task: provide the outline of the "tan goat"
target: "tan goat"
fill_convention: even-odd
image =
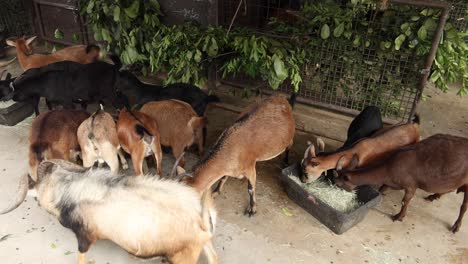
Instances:
[[[122,164],[123,170],[128,168],[127,162],[121,150],[117,134],[116,125],[111,115],[103,110],[101,105],[101,108],[95,112],[92,116],[87,119],[79,126],[77,134],[78,140],[81,148],[83,164],[84,167],[91,167],[97,160],[101,166],[102,162],[106,162],[114,174],[117,174],[119,170],[119,163],[118,156]]]
[[[143,175],[143,165],[146,156],[154,155],[157,169],[157,174],[161,176],[162,166],[162,153],[161,149],[160,138],[156,121],[147,115],[137,111],[128,111],[124,108],[120,112],[117,124],[117,133],[119,141],[124,151],[130,154],[135,172],[137,176]]]
[[[21,68],[25,71],[32,68],[37,68],[61,61],[72,61],[83,64],[89,64],[99,59],[100,48],[95,45],[78,45],[65,48],[50,54],[33,54],[31,47],[31,43],[36,39],[36,36],[27,39],[23,38],[19,38],[15,40],[7,40],[6,42],[8,45],[16,47],[17,55]]]
[[[218,191],[220,191],[225,181],[223,177],[228,176],[239,178],[247,177],[248,183],[248,190],[250,197],[250,203],[245,213],[251,216],[256,213],[256,200],[255,196],[256,174],[256,162],[260,161],[264,161],[272,159],[291,147],[293,143],[295,128],[295,123],[291,107],[286,99],[279,95],[274,95],[249,107],[249,111],[243,113],[237,121],[223,132],[215,144],[203,159],[195,166],[194,177],[188,180],[188,183],[202,193],[207,190],[217,181],[223,178],[219,186]]]
[[[40,162],[44,160],[55,159],[71,160],[76,161],[76,156],[80,149],[77,137],[77,131],[79,126],[85,119],[89,117],[89,113],[82,110],[52,110],[54,111],[45,112],[36,117],[33,122],[31,127],[29,139],[29,159],[30,175],[33,181],[37,182],[37,168]]]
[[[197,114],[189,104],[178,100],[167,100],[163,101],[156,101],[145,104],[140,110],[140,112],[144,113],[156,120],[161,140],[161,145],[172,147],[173,154],[177,159],[186,149],[196,142],[200,156],[203,154],[203,129],[207,122],[206,117],[199,117]],[[183,168],[185,164],[183,157],[179,164]]]

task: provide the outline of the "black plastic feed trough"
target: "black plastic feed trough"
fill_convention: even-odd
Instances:
[[[362,221],[367,214],[370,208],[377,206],[381,200],[381,194],[369,186],[363,186],[357,189],[357,193],[358,199],[362,205],[355,210],[347,213],[345,213],[338,211],[306,191],[303,187],[289,177],[289,175],[299,175],[300,171],[300,167],[299,162],[282,170],[282,175],[281,180],[283,183],[288,196],[305,210],[312,215],[336,234],[341,234],[360,222]]]
[[[13,126],[22,121],[29,116],[34,112],[34,108],[31,104],[23,103],[16,103],[8,107],[4,108],[0,108],[0,125],[2,125]]]

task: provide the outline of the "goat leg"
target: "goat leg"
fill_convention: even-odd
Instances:
[[[464,195],[464,199],[460,209],[460,213],[458,218],[454,224],[451,228],[451,231],[454,233],[458,232],[460,228],[462,221],[464,215],[467,209],[468,205],[468,185],[465,185],[463,189]],[[460,191],[462,188],[457,189]]]
[[[415,191],[415,189],[407,189],[406,188],[404,197],[402,201],[402,207],[400,212],[392,217],[393,221],[402,221],[403,219],[406,215],[409,204],[409,203],[414,195]]]
[[[224,185],[228,179],[228,176],[223,176],[218,182],[218,183],[212,194],[213,197],[215,197],[221,194],[222,191],[224,187]]]
[[[433,194],[428,196],[424,198],[426,201],[430,201],[431,202],[435,200],[437,200],[443,195],[447,193],[435,193]]]
[[[127,170],[129,168],[128,165],[127,161],[123,152],[121,148],[120,148],[117,153],[119,158],[122,165],[123,170]]]
[[[256,183],[256,174],[255,167],[254,167],[247,176],[248,182],[248,191],[250,199],[249,205],[246,210],[245,214],[251,217],[256,213],[256,198],[255,194],[256,190],[255,191]]]

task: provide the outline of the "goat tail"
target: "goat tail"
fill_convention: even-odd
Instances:
[[[122,63],[118,55],[112,54],[110,54],[108,55],[111,60],[115,66],[116,68],[120,70],[122,66]]]
[[[419,124],[420,124],[420,115],[416,113],[415,113],[412,120],[412,123]]]
[[[206,229],[212,236],[213,234],[214,236],[217,217],[217,213],[215,209],[211,190],[206,190],[203,194],[201,198],[202,213],[201,213],[203,224],[203,225]]]
[[[294,90],[291,94],[289,100],[288,98],[289,105],[290,103],[291,108],[294,108],[296,102],[297,94]]]
[[[136,132],[140,137],[140,139],[142,139],[148,144],[150,144],[153,140],[153,136],[145,127],[140,124],[136,124],[135,126],[135,130]]]
[[[46,160],[48,155],[47,155],[49,147],[49,144],[44,142],[36,142],[30,146],[30,150],[38,162],[38,164],[44,160],[45,158]]]

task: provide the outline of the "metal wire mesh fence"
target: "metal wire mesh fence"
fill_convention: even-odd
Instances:
[[[449,21],[454,27],[461,31],[467,31],[468,29],[468,1],[464,0],[465,1],[453,1],[452,4],[452,8],[450,16]]]
[[[416,100],[418,100],[418,85],[421,80],[421,71],[424,67],[427,56],[417,55],[416,51],[412,50],[388,51],[384,52],[374,43],[370,43],[375,39],[382,39],[388,32],[401,30],[395,20],[406,19],[404,11],[404,5],[391,3],[384,13],[378,10],[371,11],[358,21],[352,23],[358,26],[366,25],[368,33],[361,38],[370,41],[369,45],[352,45],[352,41],[345,42],[332,39],[325,41],[313,41],[307,47],[309,56],[302,70],[303,81],[298,94],[305,102],[327,108],[349,113],[356,113],[368,105],[375,105],[380,107],[384,116],[395,121],[407,120],[411,114]],[[263,0],[254,0],[240,6],[237,17],[234,22],[234,26],[247,26],[254,29],[259,33],[266,32],[271,37],[269,22],[272,18],[287,23],[294,23],[297,19],[293,12],[300,6],[299,1]],[[239,0],[222,0],[219,23],[229,26],[239,5]],[[268,84],[260,80],[250,80],[244,76],[238,76],[225,79],[229,83],[239,86],[259,88],[268,89]],[[293,90],[291,85],[285,84],[278,89],[283,92],[290,94]],[[427,33],[427,39],[431,40],[435,33],[435,28]],[[420,7],[418,11],[422,11],[425,7]],[[390,13],[392,20],[387,18]],[[312,36],[319,39],[319,36]]]

